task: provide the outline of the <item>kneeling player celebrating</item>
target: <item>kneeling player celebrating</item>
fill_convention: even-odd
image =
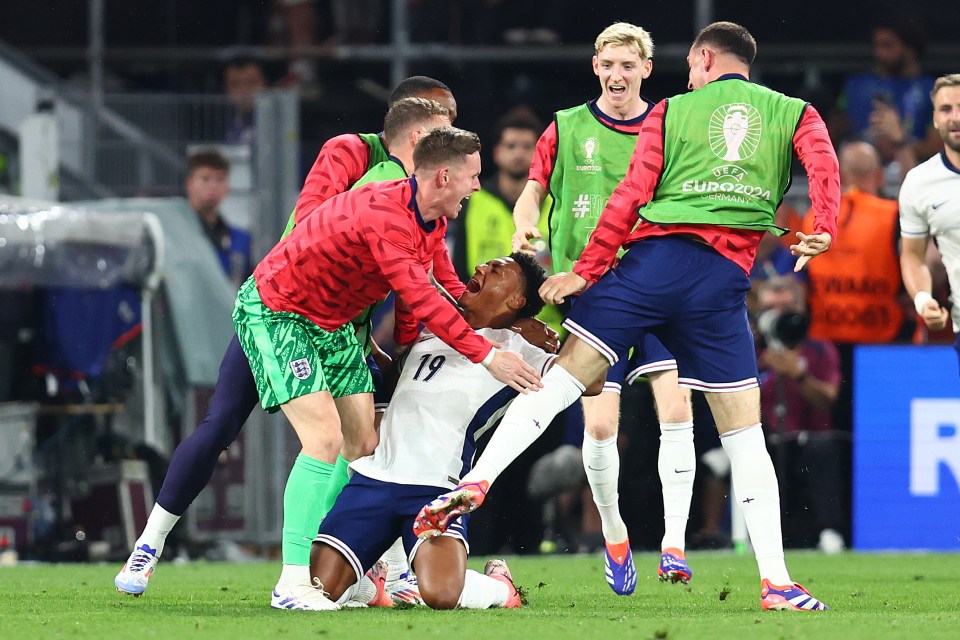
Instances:
[[[354,475],[323,522],[313,546],[310,571],[316,585],[338,604],[353,600],[389,606],[390,600],[383,593],[382,567],[376,567],[367,577],[374,581],[376,596],[364,574],[399,536],[415,572],[423,602],[434,609],[508,607],[519,607],[522,601],[503,560],[488,561],[483,575],[465,568],[468,554],[467,516],[454,521],[444,535],[420,542],[413,533],[412,524],[423,502],[456,486],[471,466],[476,439],[499,419],[515,392],[425,330],[409,352],[395,392],[380,427],[380,441],[374,453],[350,463]],[[533,317],[544,306],[537,292],[545,277],[542,269],[529,255],[514,254],[480,265],[459,300],[465,320],[483,336],[504,348],[518,351],[529,365],[543,373],[555,358],[510,329],[520,319]]]

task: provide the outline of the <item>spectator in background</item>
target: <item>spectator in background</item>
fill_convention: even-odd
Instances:
[[[472,275],[465,266],[480,264],[510,251],[512,237],[514,232],[513,207],[525,187],[537,140],[543,125],[525,107],[508,112],[495,124],[494,143],[492,154],[497,170],[491,177],[483,182],[483,188],[468,199],[459,227],[462,232],[456,243],[460,250],[456,252],[455,264],[462,279],[467,281]],[[541,233],[547,234],[547,216],[541,216]]]
[[[256,136],[255,119],[255,103],[257,94],[268,88],[267,75],[263,63],[251,56],[236,56],[229,61],[224,71],[224,90],[232,109],[231,119],[228,124],[225,138],[226,142],[233,144],[253,144]]]
[[[287,73],[279,83],[285,86],[294,86],[312,84],[316,79],[315,62],[303,55],[303,49],[316,45],[317,19],[316,0],[274,0],[271,27],[276,44],[287,44],[293,52]]]
[[[897,249],[899,238],[897,201],[879,197],[883,182],[883,171],[879,155],[873,146],[866,142],[853,142],[842,146],[839,156],[842,193],[838,221],[838,231],[843,240],[820,260],[812,262],[807,269],[810,288],[809,303],[811,314],[810,334],[814,338],[842,343],[878,344],[909,338],[909,331],[905,330],[905,314],[901,299],[902,284],[899,273]],[[812,232],[812,216],[807,215],[803,224],[803,233]]]
[[[225,221],[220,212],[220,206],[229,193],[229,184],[228,177],[230,166],[226,158],[218,152],[213,150],[195,152],[188,159],[188,173],[185,183],[186,196],[213,247],[228,278],[238,287],[252,272],[251,247],[251,237],[249,232],[229,224]]]
[[[793,277],[779,276],[766,281],[759,290],[760,315],[757,319],[760,341],[758,351],[762,416],[783,486],[785,521],[790,513],[810,512],[819,535],[819,546],[824,552],[837,553],[843,549],[844,500],[840,498],[842,483],[840,442],[833,435],[832,409],[838,398],[841,379],[839,354],[835,344],[806,335],[807,321],[803,286]],[[785,531],[795,530],[788,522]]]
[[[848,77],[831,122],[831,131],[835,144],[851,140],[867,140],[877,148],[886,171],[885,191],[894,196],[907,171],[938,151],[939,140],[929,126],[931,112],[927,97],[933,85],[933,78],[922,74],[919,62],[926,46],[925,31],[917,18],[901,16],[880,19],[874,25],[872,34],[873,52],[876,65],[873,71]]]
[[[955,333],[960,333],[957,300],[960,295],[960,176],[960,73],[938,77],[931,94],[934,111],[933,124],[944,145],[942,152],[915,168],[908,174],[900,194],[900,219],[903,235],[900,263],[903,279],[909,294],[913,299],[917,314],[922,318],[927,330],[935,332],[943,330],[948,324],[949,312],[934,296],[938,294],[928,261],[928,240],[932,236],[938,245],[942,256],[942,263],[954,295],[952,327]],[[960,357],[960,340],[955,345]]]
[[[808,265],[810,329],[811,338],[837,343],[841,357],[842,385],[834,416],[836,427],[843,430],[852,430],[854,349],[857,344],[883,344],[898,340],[909,340],[913,324],[905,322],[905,299],[898,266],[897,247],[899,237],[897,202],[879,197],[884,178],[879,154],[868,142],[853,142],[842,147],[839,156],[842,192],[838,220],[839,243],[832,250]],[[813,231],[812,215],[807,215],[802,229],[805,233]]]
[[[789,248],[794,234],[789,233],[779,238],[770,234],[765,234],[758,245],[756,258],[749,274],[751,289],[747,297],[747,313],[755,314],[757,310],[757,289],[767,280],[776,276],[790,275],[805,283],[807,276],[806,271],[794,272],[797,257],[792,254]],[[775,212],[775,224],[783,229],[799,230],[802,224],[802,218],[792,206],[782,202]]]

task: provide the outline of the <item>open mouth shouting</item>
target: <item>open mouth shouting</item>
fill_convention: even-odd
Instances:
[[[615,97],[620,98],[625,96],[627,91],[627,86],[620,84],[612,84],[607,87],[609,93],[611,97]]]
[[[482,288],[482,284],[476,275],[466,284],[466,292],[473,294],[479,293]]]

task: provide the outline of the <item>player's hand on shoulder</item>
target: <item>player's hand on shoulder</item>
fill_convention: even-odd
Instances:
[[[812,258],[828,250],[832,243],[832,236],[828,233],[824,233],[807,235],[801,232],[797,232],[798,243],[790,246],[791,254],[799,257],[794,269],[795,273],[801,271],[807,262]]]
[[[532,255],[536,253],[536,245],[531,241],[542,238],[540,231],[536,226],[530,225],[526,225],[516,229],[512,239],[512,251],[518,251],[528,253]]]
[[[587,283],[585,279],[573,272],[562,272],[549,277],[546,280],[539,290],[539,294],[544,301],[549,304],[559,304],[563,302],[567,296],[581,292],[585,287]]]
[[[529,317],[516,320],[510,329],[519,334],[529,343],[549,353],[557,353],[559,349],[559,334],[545,323],[537,318]]]
[[[496,349],[493,359],[487,367],[488,371],[499,381],[522,393],[539,390],[542,386],[539,374],[529,365],[523,359],[519,353],[508,350]]]

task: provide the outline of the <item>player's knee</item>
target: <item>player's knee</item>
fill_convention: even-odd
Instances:
[[[589,420],[585,420],[585,430],[588,435],[599,441],[607,440],[617,435],[619,424],[618,416],[615,414],[610,416],[604,415],[591,417]]]
[[[379,441],[377,433],[371,430],[363,433],[344,437],[343,450],[345,457],[351,461],[364,456],[372,455]]]
[[[437,610],[450,610],[456,608],[459,602],[460,593],[455,593],[450,589],[424,589],[422,583],[420,586],[420,595],[426,605],[431,608]]]
[[[685,399],[677,399],[672,401],[663,403],[663,406],[658,405],[658,417],[660,422],[667,423],[679,423],[692,421],[692,411]]]
[[[659,421],[663,423],[679,423],[692,421],[692,408],[688,391],[675,387],[665,390],[661,387],[655,394],[655,406]]]

